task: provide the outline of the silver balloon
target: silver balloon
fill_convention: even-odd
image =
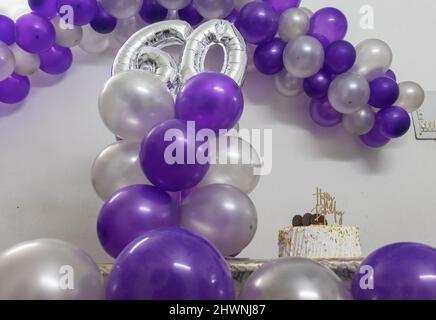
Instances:
[[[179,10],[184,8],[192,1],[190,0],[157,0],[158,3],[162,6],[170,10]]]
[[[260,157],[254,148],[247,142],[240,138],[233,136],[221,136],[208,145],[211,164],[206,175],[197,187],[201,187],[213,184],[225,184],[233,186],[245,193],[249,194],[255,189],[260,179],[260,175],[257,171],[262,165]]]
[[[228,185],[214,184],[197,189],[186,198],[183,203],[181,208],[182,218],[182,227],[200,235],[212,242],[220,251],[225,256],[231,256],[239,253],[250,243],[254,236],[257,228],[257,214],[255,206],[247,195],[236,188]]]
[[[301,36],[296,39],[288,43],[284,51],[283,58],[284,56],[284,64],[287,71],[296,78],[307,78],[317,73],[323,66],[325,58],[324,49],[321,43],[313,37],[309,36]]]
[[[250,2],[258,2],[261,0],[235,0],[235,2],[234,6],[237,11],[240,11],[242,8],[243,7]]]
[[[40,59],[38,55],[30,53],[22,49],[18,45],[14,44],[10,46],[10,48],[15,58],[15,73],[25,76],[29,76],[39,70],[40,66]]]
[[[191,26],[186,22],[178,20],[172,20],[170,21],[163,21],[146,27],[136,33],[129,39],[125,43],[119,51],[114,62],[112,72],[115,75],[123,71],[139,69],[149,72],[158,76],[167,87],[174,92],[180,87],[180,82],[178,68],[178,64],[173,57],[159,49],[175,45],[185,46],[187,40],[193,30]]]
[[[351,73],[343,73],[345,74],[338,75],[332,82],[329,88],[328,95],[329,100],[333,108],[337,111],[344,114],[349,114],[354,113],[367,106],[370,96],[370,89],[367,79],[360,75]]]
[[[114,31],[113,30],[113,35],[116,40],[121,44],[123,44],[135,33],[146,26],[146,23],[137,15],[136,15],[126,19],[120,19],[118,20]]]
[[[407,81],[408,82],[403,82],[399,84],[400,90],[400,94],[398,99],[394,105],[398,106],[403,108],[410,113],[417,111],[423,104],[425,100],[425,94],[424,90],[418,83]]]
[[[393,57],[392,51],[390,47],[384,41],[377,39],[369,39],[359,43],[356,47],[356,51],[357,55],[355,64],[350,71],[361,75],[367,78],[368,81],[372,81],[376,78],[383,76],[389,69],[392,63]]]
[[[352,134],[357,135],[363,135],[369,132],[373,128],[375,121],[375,114],[370,106],[367,106],[354,113],[345,115],[344,114],[343,121],[343,125],[346,131]]]
[[[244,82],[247,65],[247,51],[244,39],[235,26],[231,23],[225,20],[219,20],[215,19],[204,23],[197,28],[191,35],[188,40],[182,58],[180,75],[183,84],[193,76],[205,71],[204,64],[208,51],[213,44],[220,45],[224,51],[224,62],[221,72],[232,78],[240,87]]]
[[[101,117],[108,128],[117,136],[124,139],[140,142],[151,130],[156,125],[169,119],[174,118],[175,114],[173,97],[161,81],[156,77],[144,71],[138,70],[130,70],[118,74],[109,79],[99,97],[99,109]]]
[[[120,141],[109,146],[102,151],[95,160],[92,167],[92,183],[96,192],[103,201],[105,201],[118,190],[125,187],[137,184],[151,184],[145,176],[142,171],[139,160],[140,144],[136,142]]]
[[[87,25],[82,28],[83,32],[83,35],[81,40],[79,46],[85,52],[93,54],[102,53],[108,49],[110,45],[110,39],[107,35],[101,34],[95,31],[91,26]]]
[[[298,78],[296,78],[287,72],[287,70],[282,70],[280,73],[275,76],[275,86],[278,92],[284,96],[289,97],[295,97],[299,95],[303,92],[303,80]]]
[[[100,0],[100,2],[106,11],[110,14],[118,19],[125,19],[133,16],[137,14],[140,10],[143,4],[143,0]]]
[[[70,24],[66,25],[66,22],[59,17],[56,17],[51,20],[51,22],[55,29],[56,35],[56,43],[64,47],[69,48],[79,45],[82,39],[83,35],[83,31],[81,26],[75,26]]]
[[[334,273],[317,262],[309,259],[293,257],[279,259],[265,264],[248,278],[241,291],[240,300],[352,300],[351,295],[341,280]]]
[[[310,19],[307,13],[303,10],[299,8],[290,8],[283,13],[280,17],[279,24],[279,30],[278,30],[280,38],[286,42],[294,40],[300,36],[306,35],[309,29],[310,23]]]
[[[313,11],[312,11],[309,9],[305,7],[300,7],[300,10],[304,11],[310,19],[313,15],[314,14]]]
[[[196,8],[200,15],[207,19],[215,19],[224,18],[228,16],[234,8],[235,0],[193,0],[194,7]]]
[[[66,242],[52,239],[40,239],[19,244],[7,250],[0,254],[0,300],[100,300],[104,298],[104,284],[99,268],[91,258],[82,250]]]
[[[8,78],[14,72],[15,66],[15,59],[13,54],[9,48],[6,44],[0,41],[0,81],[2,81]]]

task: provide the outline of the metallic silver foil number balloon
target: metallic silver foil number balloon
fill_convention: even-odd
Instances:
[[[124,71],[138,69],[144,70],[150,72],[158,77],[171,91],[175,91],[179,86],[179,71],[178,64],[172,56],[162,50],[163,48],[176,45],[180,45],[184,47],[188,38],[194,29],[186,22],[179,20],[172,20],[170,21],[164,21],[150,25],[140,30],[127,40],[118,53],[114,61],[112,73],[114,75]]]
[[[135,69],[141,69],[152,73],[165,83],[172,93],[176,93],[182,84],[191,77],[204,71],[204,62],[209,49],[213,45],[219,45],[224,49],[225,55],[222,72],[233,78],[240,86],[243,82],[247,64],[247,56],[245,43],[242,37],[235,27],[230,22],[223,20],[211,20],[200,26],[194,31],[188,23],[178,20],[170,20],[157,23],[144,28],[133,35],[123,46],[118,53],[113,66],[113,76],[123,71]],[[181,62],[177,62],[172,56],[160,49],[175,45],[184,46]]]
[[[224,51],[224,62],[221,72],[227,75],[241,86],[244,80],[248,60],[246,46],[242,36],[233,24],[225,20],[220,20],[214,19],[199,26],[191,35],[187,43],[182,57],[181,68],[181,79],[183,83],[190,79],[191,77],[204,71],[204,62],[209,49],[213,45],[220,45]]]

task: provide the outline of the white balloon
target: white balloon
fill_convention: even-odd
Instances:
[[[354,113],[366,106],[368,104],[370,96],[370,87],[368,81],[361,75],[348,72],[337,76],[332,82],[329,88],[328,95],[329,101],[333,108],[337,111],[344,114],[349,114]]]
[[[108,49],[110,45],[110,39],[107,35],[101,34],[97,32],[91,27],[88,25],[83,27],[83,36],[79,45],[80,48],[86,52],[94,54],[102,53]]]
[[[304,11],[308,16],[310,18],[312,17],[314,13],[313,12],[313,11],[305,7],[300,7],[299,9]]]
[[[214,184],[224,184],[231,185],[248,194],[252,192],[256,187],[260,179],[260,174],[255,170],[261,168],[261,160],[257,152],[249,143],[238,137],[230,136],[222,136],[217,140],[213,140],[214,149],[211,143],[209,151],[210,159],[213,160],[206,175],[199,184],[198,187]]]
[[[290,74],[285,70],[283,70],[278,74],[276,75],[274,80],[275,82],[275,86],[277,91],[284,96],[289,97],[295,97],[299,95],[303,92],[303,80],[298,78],[296,78]]]
[[[344,115],[343,120],[343,125],[346,131],[354,135],[363,135],[369,132],[373,128],[375,121],[375,114],[370,106],[367,106],[354,113],[350,114]]]
[[[40,59],[38,55],[30,53],[22,49],[18,45],[14,44],[10,46],[10,48],[15,57],[15,73],[25,76],[33,75],[40,67]]]
[[[0,41],[0,81],[2,81],[8,78],[14,72],[15,66],[15,58],[12,52],[8,46],[4,43]]]
[[[123,44],[136,32],[146,26],[146,24],[142,19],[137,16],[135,16],[125,19],[121,19],[117,21],[116,29],[112,32],[116,40],[122,44]]]
[[[92,183],[96,192],[103,201],[105,201],[117,191],[125,187],[137,184],[151,184],[142,171],[139,158],[140,144],[136,142],[120,141],[109,146],[102,151],[95,160],[92,167]]]
[[[297,8],[291,8],[287,10],[280,16],[278,33],[281,39],[286,42],[294,40],[300,36],[306,35],[309,29],[310,24],[310,20],[308,14],[304,10]]]
[[[196,8],[200,15],[207,19],[221,19],[226,17],[233,11],[234,7],[235,0],[193,0],[194,7]]]
[[[73,245],[60,240],[50,239],[39,239],[18,244],[0,253],[0,300],[104,300],[104,281],[97,264],[81,249]]]
[[[242,8],[243,7],[247,4],[251,2],[258,2],[261,0],[235,0],[235,2],[234,6],[237,11],[240,11]]]
[[[100,0],[100,2],[106,11],[113,16],[119,19],[125,19],[133,16],[137,14],[140,10],[143,4],[143,0]]]
[[[356,60],[355,64],[351,70],[351,72],[356,73],[365,77],[370,81],[382,76],[388,71],[391,66],[393,58],[392,51],[388,44],[381,40],[377,39],[370,39],[363,41],[356,46]]]
[[[60,17],[56,17],[51,20],[51,22],[55,29],[56,35],[56,42],[63,47],[70,48],[79,45],[82,39],[83,35],[83,31],[81,26],[74,26],[70,24],[67,25]]]
[[[296,78],[307,78],[317,73],[323,66],[325,58],[324,49],[321,43],[313,37],[309,36],[301,36],[296,39],[289,42],[285,48],[283,55],[284,64],[287,71]]]
[[[125,139],[140,142],[151,130],[156,125],[175,117],[174,102],[173,97],[163,83],[155,76],[145,71],[139,70],[130,70],[118,74],[109,79],[101,93],[99,99],[99,108],[100,114],[105,124],[115,135]]]
[[[179,10],[184,8],[190,4],[191,0],[157,0],[157,1],[159,4],[167,9],[172,10]]]
[[[415,82],[407,81],[408,82],[403,82],[399,84],[400,94],[398,99],[394,105],[398,106],[403,108],[410,113],[417,111],[423,104],[425,99],[425,93],[423,88],[419,84]]]

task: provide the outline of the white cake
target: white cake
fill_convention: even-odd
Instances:
[[[312,225],[301,227],[289,227],[279,231],[279,256],[284,257],[295,256],[316,259],[352,259],[361,258],[362,254],[360,240],[360,233],[358,228],[353,226],[335,225]]]

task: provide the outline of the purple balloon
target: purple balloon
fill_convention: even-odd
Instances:
[[[143,20],[147,23],[153,23],[158,22],[163,20],[167,17],[168,13],[168,10],[162,6],[155,0],[144,0],[141,8],[139,12],[139,14]]]
[[[350,42],[343,40],[339,40],[332,43],[326,48],[325,55],[325,68],[329,71],[335,74],[341,74],[347,72],[354,64],[357,56],[356,51],[354,47]]]
[[[127,245],[137,238],[152,230],[165,227],[178,227],[180,224],[180,212],[177,204],[168,193],[160,190],[153,186],[145,185],[134,185],[121,189],[109,198],[101,209],[97,224],[97,230],[100,242],[107,253],[113,257],[116,258]]]
[[[69,48],[65,48],[55,43],[51,48],[39,54],[41,64],[40,65],[40,69],[45,72],[49,74],[55,75],[64,73],[71,67],[73,60],[72,52]]]
[[[0,31],[1,29],[0,36],[0,41],[4,42],[5,44],[10,45],[14,43],[15,41],[15,24],[13,20],[12,20],[8,17],[4,15],[0,15]]]
[[[15,104],[20,102],[24,100],[28,95],[30,91],[30,82],[28,77],[23,76],[13,73],[10,77],[0,82],[0,102],[7,104]]]
[[[51,19],[56,16],[58,11],[57,8],[57,0],[28,0],[28,4],[32,11],[38,14],[39,15],[49,19]]]
[[[167,228],[152,231],[137,239],[127,246],[118,257],[109,277],[106,294],[107,300],[233,300],[235,296],[233,281],[227,263],[217,249],[204,239],[180,228]]]
[[[203,178],[207,172],[208,168],[208,164],[200,164],[196,155],[198,148],[205,142],[195,140],[195,130],[188,128],[187,122],[179,119],[172,119],[166,121],[161,124],[156,126],[152,130],[142,143],[140,154],[140,160],[142,168],[146,176],[154,185],[163,190],[175,192],[189,189],[197,185]],[[167,159],[172,156],[180,159]],[[166,134],[170,135],[169,139],[165,139]]]
[[[361,141],[367,146],[371,148],[380,148],[386,145],[390,142],[390,139],[386,137],[380,132],[378,123],[377,122],[377,116],[376,119],[376,123],[372,129],[366,134],[360,136]]]
[[[390,78],[396,81],[397,79],[396,75],[390,68],[385,74],[385,76]]]
[[[55,30],[53,26],[50,21],[45,18],[33,13],[25,14],[20,16],[16,22],[16,41],[19,46],[24,50],[35,54],[49,49],[55,42]]]
[[[370,96],[369,104],[377,108],[383,108],[391,106],[396,102],[400,94],[400,90],[398,85],[395,80],[386,76],[385,77],[381,77],[374,80],[370,82],[371,95]]]
[[[308,35],[312,36],[316,38],[326,47],[330,45],[331,43],[344,38],[346,34],[348,27],[348,23],[346,18],[344,14],[339,10],[331,7],[327,7],[319,10],[311,17],[310,21],[310,25]]]
[[[250,2],[241,9],[240,13],[235,25],[248,43],[255,44],[259,44],[273,39],[277,32],[279,17],[271,5],[263,2]]]
[[[391,139],[400,137],[407,133],[411,126],[411,120],[409,115],[407,111],[400,107],[393,106],[385,108],[378,112],[376,117],[377,121],[376,122],[381,133],[386,137]]]
[[[117,24],[117,19],[108,13],[99,2],[98,5],[98,9],[96,14],[90,24],[93,29],[97,32],[103,34],[107,34],[112,32],[115,28]]]
[[[98,6],[96,0],[58,0],[58,10],[63,6],[71,6],[73,9],[73,13],[74,19],[73,24],[79,26],[83,26],[89,24],[93,19],[96,15],[98,11]],[[66,13],[62,12],[61,17]]]
[[[238,18],[239,16],[239,12],[235,9],[233,9],[230,14],[226,17],[224,19],[234,24]]]
[[[192,0],[188,6],[178,11],[178,15],[180,19],[185,21],[192,25],[197,25],[203,21],[204,19],[198,12],[193,4]]]
[[[415,243],[396,243],[381,248],[369,255],[362,263],[360,268],[361,272],[357,272],[353,280],[352,287],[352,292],[354,299],[359,300],[436,300],[436,249],[426,245]],[[369,281],[374,285],[373,289],[364,289],[367,284],[369,275]]]
[[[254,63],[257,68],[260,72],[264,74],[271,75],[276,74],[283,70],[284,66],[283,61],[283,52],[286,46],[285,42],[278,38],[274,38],[274,39],[268,42],[261,44],[255,49],[254,56]]]
[[[306,93],[310,98],[317,99],[321,99],[327,97],[329,87],[332,80],[332,75],[324,70],[322,70],[310,77],[305,79],[303,82],[303,87]]]
[[[244,105],[244,100],[241,88],[238,85],[233,79],[222,73],[205,72],[197,75],[188,80],[182,88],[176,98],[175,107],[177,118],[189,121],[195,121],[196,129],[211,129],[218,133],[220,129],[231,129],[237,124],[242,114]]]
[[[320,100],[316,99],[312,99],[310,105],[310,115],[315,123],[322,127],[334,127],[341,123],[343,115],[334,109],[329,102],[327,98],[325,98]]]
[[[280,15],[285,11],[290,8],[296,8],[300,6],[301,0],[262,0],[266,3],[270,4],[279,15]]]

